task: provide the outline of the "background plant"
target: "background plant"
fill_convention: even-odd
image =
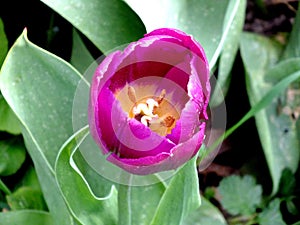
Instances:
[[[268,5],[266,1],[248,1],[248,10],[250,5],[268,17],[277,6],[291,13],[293,21],[289,31],[259,34],[253,31],[245,32],[246,1],[193,0],[187,1],[142,1],[128,0],[124,2],[116,0],[102,1],[43,0],[39,2],[20,3],[24,14],[12,14],[14,1],[8,8],[1,7],[0,34],[0,61],[2,65],[0,77],[0,130],[0,206],[3,212],[0,216],[0,224],[25,224],[34,222],[38,224],[117,224],[118,220],[126,224],[139,224],[139,218],[127,218],[126,215],[138,215],[141,189],[122,186],[115,188],[85,165],[80,155],[76,153],[75,137],[80,140],[86,133],[85,128],[74,135],[71,118],[73,97],[78,83],[86,69],[101,54],[118,46],[136,40],[152,29],[166,26],[178,28],[194,36],[204,47],[213,71],[224,94],[228,113],[228,128],[245,115],[244,119],[231,129],[220,153],[212,165],[200,173],[197,181],[183,169],[182,174],[171,181],[171,185],[159,183],[149,187],[148,198],[157,200],[146,206],[149,210],[146,216],[152,224],[164,224],[162,214],[173,211],[174,224],[180,224],[182,214],[186,215],[187,207],[180,203],[186,199],[197,201],[197,195],[188,191],[196,189],[190,185],[199,182],[202,195],[202,206],[184,219],[181,224],[299,224],[299,170],[299,82],[294,82],[300,72],[299,65],[300,15],[296,1],[282,1],[280,6]],[[78,168],[85,172],[82,176],[89,183],[88,187],[68,162],[73,152]],[[126,208],[118,203],[117,194],[131,200],[132,205],[123,212],[108,209]],[[217,110],[223,99],[216,92],[212,97],[211,108]],[[190,187],[178,196],[177,186]],[[225,151],[227,141],[234,146],[236,150]],[[72,186],[79,188],[77,193],[72,192]],[[193,168],[194,160],[185,166]],[[255,113],[255,120],[246,121]],[[238,134],[242,137],[240,142],[235,138]],[[243,103],[249,99],[250,106]],[[198,205],[191,201],[187,205]],[[234,173],[239,174],[223,178]],[[26,25],[28,30],[22,32]],[[180,206],[174,210],[173,205]],[[18,31],[13,33],[19,24]],[[24,19],[24,24],[19,23]]]

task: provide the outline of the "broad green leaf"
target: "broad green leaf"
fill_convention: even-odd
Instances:
[[[83,74],[91,64],[92,63],[95,61],[83,42],[77,30],[75,29],[73,29],[73,43],[71,59],[71,64],[79,71]]]
[[[269,101],[270,105],[255,115],[257,128],[271,175],[273,182],[273,194],[277,191],[281,174],[284,168],[289,168],[293,171],[295,171],[298,165],[299,159],[299,146],[296,128],[296,123],[281,109],[287,103],[282,101],[282,99],[286,99],[286,91],[281,90],[278,94],[277,99],[270,99]],[[276,42],[258,35],[246,33],[242,35],[241,46],[241,51],[242,57],[247,73],[247,89],[250,102],[252,106],[259,102],[267,92],[273,88],[276,83],[271,82],[270,79],[275,73],[274,77],[288,77],[292,74],[300,72],[298,71],[284,70],[285,64],[279,64],[274,67],[279,57],[281,51],[281,47]],[[283,74],[276,75],[278,72]],[[273,68],[269,71],[272,66]]]
[[[292,225],[300,225],[300,221],[297,222]]]
[[[225,39],[228,33],[231,24],[236,13],[240,1],[231,1],[233,4],[229,4],[230,0],[212,0],[208,1],[204,0],[182,0],[178,1],[168,0],[125,0],[137,13],[141,18],[145,24],[148,32],[158,28],[165,27],[177,28],[189,34],[193,35],[196,40],[203,46],[210,64],[210,68],[213,68],[221,51]],[[224,20],[226,12],[231,12],[230,19],[228,19],[224,25]]]
[[[279,199],[275,199],[270,203],[269,204],[267,208],[266,208],[259,214],[258,219],[259,225],[285,225],[287,224],[283,221],[280,209],[280,201]]]
[[[215,91],[213,94],[211,101],[211,105],[219,105],[223,100],[224,102],[223,96],[226,96],[229,87],[230,81],[231,70],[236,57],[237,52],[239,47],[239,39],[242,32],[243,27],[244,23],[246,6],[246,0],[240,0],[238,1],[231,1],[230,4],[234,4],[238,3],[237,13],[236,13],[232,22],[228,33],[225,38],[224,45],[220,56],[220,60],[218,70],[218,83],[221,88],[216,90],[222,90],[223,94],[222,95]],[[232,12],[227,10],[226,17],[224,24],[226,26],[231,16]]]
[[[49,213],[35,210],[22,210],[18,211],[4,212],[0,213],[0,225],[48,225],[52,225],[57,224],[53,222],[55,221],[53,218]]]
[[[227,225],[227,223],[221,212],[211,203],[203,197],[201,197],[201,206],[196,210],[187,215],[186,219],[183,221],[182,225]]]
[[[236,1],[238,0],[230,0],[227,7],[223,25],[223,28],[221,38],[217,48],[213,55],[212,59],[209,59],[209,65],[211,70],[213,70],[221,52],[223,50],[226,39],[228,39],[228,35],[230,35],[230,27],[231,29],[233,22],[234,24],[234,19],[239,12],[239,10],[242,10],[243,12],[243,9],[239,8],[242,3],[242,0]]]
[[[77,172],[82,176],[82,179],[88,184],[90,189],[93,194],[99,198],[105,198],[111,191],[112,185],[115,185],[111,181],[106,179],[103,177],[92,168],[81,153],[81,152],[76,149],[73,155],[72,154],[71,164],[76,171],[80,171],[81,172]],[[91,137],[91,135],[87,136],[83,142],[88,141],[90,141]]]
[[[282,59],[286,59],[296,57],[300,57],[300,6],[299,4],[298,8],[292,31],[289,38],[288,43],[283,54]]]
[[[123,1],[117,0],[92,0],[88,1],[84,0],[67,0],[63,1],[59,0],[41,0],[47,5],[57,12],[71,23],[75,27],[88,37],[102,52],[106,52],[119,46],[136,40],[142,37],[145,32],[144,26],[142,22],[139,18]]]
[[[77,84],[81,78],[77,71],[61,59],[31,43],[27,38],[25,29],[24,32],[18,39],[8,54],[7,58],[2,68],[0,78],[0,87],[3,95],[10,106],[22,124],[22,131],[28,151],[34,163],[48,207],[55,218],[55,223],[62,225],[69,225],[74,222],[64,202],[56,182],[54,175],[54,164],[60,147],[73,132],[72,125],[72,110],[73,98]]]
[[[244,64],[246,71],[252,76],[259,76],[263,77],[264,73],[277,63],[282,52],[282,46],[277,42],[257,34],[245,32],[243,32],[240,39],[240,44],[241,54]]]
[[[262,193],[262,188],[260,185],[256,185],[255,179],[253,177],[249,176],[240,177],[236,175],[231,175],[233,176],[226,177],[221,181],[218,188],[221,198],[221,204],[230,214],[235,215],[250,215],[255,212],[256,208],[261,203]]]
[[[12,210],[30,209],[43,210],[47,210],[47,207],[41,191],[30,187],[21,187],[11,194],[6,196],[6,197],[8,204]]]
[[[1,131],[5,131],[16,135],[21,133],[20,127],[20,123],[14,113],[9,106],[1,94],[0,92],[0,119],[1,117],[0,124],[0,129]]]
[[[161,199],[158,206],[153,219],[150,224],[153,225],[169,224],[176,225],[180,225],[184,218],[192,211],[196,209],[200,206],[200,199],[198,179],[198,174],[196,168],[196,162],[197,156],[196,156],[188,162],[182,167],[178,171],[172,178]]]
[[[165,185],[161,182],[157,181],[157,183],[146,186],[119,185],[118,189],[119,221],[118,225],[149,225],[149,222],[153,217],[155,213],[156,209],[165,190]]]
[[[4,29],[4,25],[0,17],[0,69],[1,67],[1,66],[4,60],[8,50],[8,43],[5,33]]]
[[[108,224],[112,225],[117,224],[118,211],[117,204],[117,198],[116,189],[108,183],[103,183],[102,185],[110,185],[110,193],[102,198],[97,196],[93,193],[91,188],[82,175],[81,171],[76,166],[75,161],[72,161],[73,154],[77,151],[80,145],[84,140],[88,134],[88,128],[87,126],[73,135],[63,146],[57,159],[55,168],[57,180],[64,198],[70,209],[70,210],[77,220],[83,224],[90,225],[95,224],[100,225],[104,225]],[[101,186],[99,186],[100,190]]]
[[[22,134],[23,134],[28,151],[32,158],[34,162],[35,170],[36,168],[37,173],[46,202],[51,214],[55,219],[54,223],[57,225],[78,225],[74,221],[73,217],[71,216],[66,204],[65,203],[55,179],[53,168],[48,165],[46,160],[44,154],[41,153],[41,149],[37,146],[32,137],[26,130],[22,130]]]
[[[13,139],[4,140],[0,141],[0,175],[2,176],[6,176],[11,175],[17,172],[22,165],[25,160],[26,156],[26,150],[24,145],[21,139],[17,138],[11,138]]]

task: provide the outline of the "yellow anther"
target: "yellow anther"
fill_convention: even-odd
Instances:
[[[163,89],[160,94],[160,95],[157,100],[158,104],[160,104],[163,100],[164,99],[166,94],[166,90],[164,89]]]
[[[136,101],[137,103],[135,90],[132,86],[128,86],[128,92],[127,93],[130,100],[131,101],[134,103],[136,103]]]

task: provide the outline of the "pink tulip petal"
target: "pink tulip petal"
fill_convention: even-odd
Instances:
[[[181,45],[185,46],[196,54],[204,61],[208,64],[206,59],[204,50],[200,44],[196,41],[195,41],[193,37],[188,35],[181,31],[176,29],[168,28],[162,28],[153,31],[145,35],[145,37],[155,36],[158,35],[162,35],[166,36],[167,35],[175,38],[181,41]]]
[[[166,170],[175,169],[187,161],[198,152],[204,138],[205,124],[204,120],[208,119],[206,110],[208,105],[210,90],[208,63],[203,49],[192,37],[178,30],[169,28],[162,28],[145,35],[145,37],[136,42],[130,44],[122,51],[113,52],[104,59],[95,72],[92,82],[90,94],[89,113],[89,122],[92,136],[105,154],[112,153],[108,156],[108,160],[129,172],[142,175]],[[162,90],[166,91],[165,99],[172,103],[176,110],[180,116],[170,134],[165,137],[159,135],[137,120],[128,118],[128,112],[123,109],[130,110],[131,104],[127,105],[129,100],[122,101],[118,96],[125,93],[120,90],[130,85],[140,85],[136,88],[148,88],[147,91],[139,91],[143,94],[153,90],[153,96],[159,96]]]
[[[118,166],[131,173],[141,175],[146,175],[162,171],[170,170],[178,168],[180,166],[194,156],[198,151],[203,141],[204,137],[205,124],[203,123],[199,132],[198,132],[190,139],[188,141],[175,146],[172,150],[172,153],[161,153],[155,156],[150,156],[141,158],[133,159],[127,159],[119,158],[116,154],[112,154],[106,159]]]

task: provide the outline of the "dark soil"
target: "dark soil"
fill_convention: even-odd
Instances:
[[[258,0],[248,0],[247,5],[246,21],[245,22],[244,30],[270,36],[271,35],[275,35],[281,32],[290,32],[293,24],[295,15],[297,10],[298,0],[265,0],[264,5],[260,4]]]

